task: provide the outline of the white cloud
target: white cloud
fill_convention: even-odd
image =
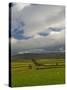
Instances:
[[[41,47],[45,48],[50,47],[54,47],[59,45],[63,45],[64,43],[64,32],[62,31],[60,32],[58,32],[54,33],[56,32],[51,32],[49,36],[46,37],[36,38],[31,39],[27,40],[17,40],[16,44],[15,41],[12,45],[12,50],[17,49],[18,51],[17,52],[23,51],[22,52],[28,51],[26,50],[28,49],[33,49],[33,50],[36,49],[37,51],[37,48],[43,48]],[[32,51],[32,52],[33,52],[34,51]]]
[[[11,31],[12,31],[16,28],[18,28],[18,29],[19,32],[19,28],[17,27],[20,27],[21,30],[24,30],[24,35],[30,36],[33,38],[30,38],[27,40],[24,39],[18,40],[17,39],[12,37],[11,42],[12,40],[12,51],[16,50],[16,52],[21,52],[23,51],[24,53],[24,49],[32,49],[45,47],[45,48],[47,47],[59,45],[63,45],[64,43],[64,28],[63,29],[63,30],[58,32],[56,31],[50,31],[49,28],[51,27],[56,28],[66,27],[65,26],[65,7],[63,6],[46,5],[38,5],[22,4],[16,4],[16,5],[12,7],[12,27]],[[40,32],[45,33],[50,33],[46,36],[43,36],[38,34],[38,33],[42,33]],[[24,26],[23,26],[19,23],[24,22]],[[23,34],[22,32],[21,34]]]
[[[24,17],[21,17],[21,20],[24,20],[25,24],[26,24],[24,28],[25,28],[25,32],[26,34],[30,34],[34,35],[40,31],[46,30],[45,29],[53,24],[55,25],[56,23],[59,24],[60,22],[64,22],[64,14],[63,16],[64,10],[63,12],[64,7],[58,6],[52,6],[48,5],[42,6],[43,5],[39,6],[41,5],[37,6],[32,6],[34,7],[30,6],[29,5],[29,9],[27,6],[27,10],[26,8],[21,15]],[[62,11],[63,13],[60,15],[60,14]]]
[[[16,39],[12,37],[11,39],[11,43],[14,44],[17,42],[17,39]]]

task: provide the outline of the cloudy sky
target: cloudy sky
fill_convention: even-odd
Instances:
[[[12,55],[16,54],[29,53],[36,53],[53,52],[64,52],[64,46],[65,42],[64,44],[65,32],[64,34],[65,30],[65,8],[64,6],[50,5],[33,4],[14,3],[13,5],[12,3],[11,12],[11,53]]]

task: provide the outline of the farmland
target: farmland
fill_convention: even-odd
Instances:
[[[65,82],[65,65],[64,58],[60,58],[62,57],[58,58],[44,58],[36,59],[36,62],[41,64],[43,64],[39,66],[35,64],[32,60],[33,59],[27,59],[29,60],[22,58],[24,59],[20,59],[12,60],[11,63],[11,77],[12,75],[11,79],[11,83],[12,87],[27,86],[41,85],[45,85],[60,84],[64,84]]]

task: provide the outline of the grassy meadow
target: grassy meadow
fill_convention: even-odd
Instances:
[[[47,59],[43,58],[45,59],[41,59],[37,60],[37,62],[42,64],[45,66],[38,66],[33,63],[31,59],[27,60],[23,59],[16,60],[12,60],[11,65],[11,75],[12,75],[11,79],[11,83],[12,87],[28,86],[45,85],[60,84],[64,84],[65,82],[65,70],[64,65],[65,67],[64,63],[64,59],[63,58],[53,59],[48,59],[50,58]]]

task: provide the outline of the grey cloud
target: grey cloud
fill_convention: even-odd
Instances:
[[[55,32],[60,32],[66,29],[63,27],[48,27],[47,29],[43,31],[38,33],[39,35],[43,36],[47,36],[51,33],[50,32],[54,31]]]
[[[22,10],[20,11],[19,18],[21,22],[23,20],[25,23],[26,24],[24,28],[25,29],[25,33],[29,34],[29,32],[35,31],[36,33],[37,29],[39,31],[40,29],[40,31],[44,29],[46,27],[47,27],[52,24],[60,21],[61,19],[61,22],[64,18],[64,16],[62,13],[60,16],[60,12],[63,12],[64,14],[63,10],[64,12],[64,7],[63,6],[59,6],[45,5],[35,5],[37,6],[33,5],[34,6],[31,5],[27,7],[26,7]]]
[[[63,27],[51,27],[47,28],[51,31],[54,31],[59,32],[63,30],[65,30],[65,28]]]
[[[38,35],[44,36],[48,36],[50,34],[47,32],[41,32],[37,34],[40,34]]]
[[[53,49],[54,51],[56,47],[58,51],[61,45],[64,45],[64,33],[65,27],[64,29],[65,25],[65,8],[64,6],[48,5],[43,5],[35,4],[37,5],[33,4],[29,5],[23,7],[23,4],[21,4],[21,8],[19,3],[19,5],[17,4],[13,6],[12,8],[12,12],[11,16],[12,16],[11,20],[12,18],[11,22],[12,20],[11,26],[12,38],[15,38],[10,40],[16,40],[14,41],[16,42],[12,41],[11,45],[12,43],[11,47],[12,45],[12,52],[18,53],[19,52],[23,52],[29,50],[32,52],[36,51],[43,50],[45,47],[45,50],[49,51],[48,49],[51,47],[53,47],[50,51]],[[34,38],[37,37],[39,38]],[[35,49],[37,50],[32,50]],[[41,49],[42,47],[43,49]],[[38,48],[40,49],[37,49]]]

